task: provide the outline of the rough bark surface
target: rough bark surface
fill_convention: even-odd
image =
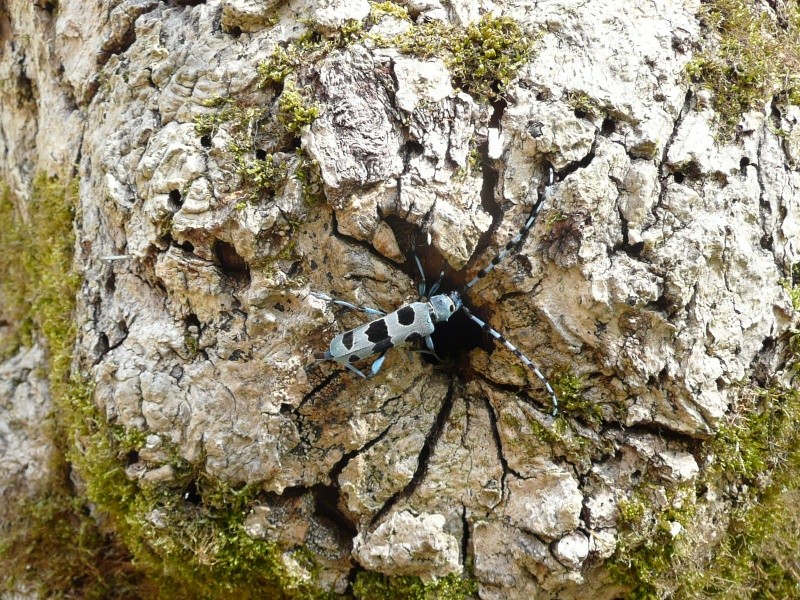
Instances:
[[[51,441],[52,429],[47,418],[52,409],[47,380],[44,374],[45,364],[42,348],[36,347],[22,350],[15,356],[0,365],[0,462],[0,480],[3,484],[2,494],[7,500],[20,496],[32,495],[43,489],[50,475],[50,465],[55,448]]]
[[[204,139],[195,132],[195,117],[213,113],[215,99],[233,97],[278,110],[279,87],[258,88],[258,63],[311,27],[325,34],[369,13],[368,3],[210,1],[191,6],[142,0],[62,2],[55,13],[27,2],[8,2],[2,28],[30,31],[29,46],[16,46],[0,60],[3,109],[0,113],[0,176],[23,199],[35,169],[62,174],[77,161],[80,180],[77,263],[84,281],[78,301],[79,335],[75,365],[96,384],[95,401],[110,422],[147,433],[147,445],[127,472],[132,479],[169,487],[173,454],[230,485],[252,483],[269,493],[247,518],[247,533],[291,548],[305,545],[320,558],[320,584],[343,593],[356,566],[390,575],[473,575],[481,598],[616,598],[604,566],[617,547],[619,508],[643,479],[662,490],[666,505],[701,474],[698,448],[742,394],[741,381],[781,371],[793,313],[781,282],[800,258],[800,206],[796,114],[749,112],[735,144],[716,141],[707,99],[692,92],[683,72],[699,33],[696,2],[611,3],[600,1],[405,3],[412,12],[466,26],[488,11],[502,12],[542,35],[500,103],[457,90],[445,63],[361,40],[332,50],[316,64],[298,66],[294,84],[319,106],[319,116],[288,141],[252,133],[262,151],[283,159],[291,176],[270,195],[249,200],[229,153],[231,134],[223,123]],[[463,320],[443,334],[465,350],[443,368],[412,352],[392,350],[378,376],[364,382],[331,362],[313,363],[335,334],[365,321],[363,315],[336,315],[311,290],[390,311],[416,297],[410,245],[415,230],[429,277],[446,264],[446,285],[464,285],[526,221],[550,163],[558,178],[524,246],[468,293],[467,304],[509,338],[555,382],[566,372],[582,379],[581,401],[595,409],[553,415],[540,382],[503,348],[494,348]],[[48,397],[35,378],[3,374],[0,478],[9,486],[41,452],[8,430],[23,416],[6,399],[26,395],[37,412]],[[297,143],[319,167],[323,201],[309,202],[295,176]],[[6,362],[3,373],[30,373],[37,354],[34,350]],[[722,496],[696,498],[709,514],[726,510]],[[387,17],[374,25],[387,31],[404,27]]]

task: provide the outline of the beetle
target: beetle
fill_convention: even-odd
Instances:
[[[372,377],[379,372],[388,350],[401,344],[423,340],[429,354],[437,358],[432,337],[436,324],[449,320],[459,309],[496,341],[513,353],[527,368],[531,369],[544,386],[552,400],[554,416],[558,409],[558,399],[550,383],[537,366],[503,335],[471,312],[463,303],[464,293],[489,274],[514,248],[519,247],[533,226],[553,184],[554,174],[552,167],[548,167],[549,177],[542,193],[522,228],[486,266],[468,283],[460,290],[437,294],[444,272],[428,291],[425,275],[414,244],[413,255],[421,278],[419,285],[419,300],[405,305],[390,313],[362,305],[358,306],[318,292],[310,292],[313,297],[376,317],[369,322],[339,334],[332,339],[328,349],[320,358],[337,362],[364,379]],[[353,364],[374,355],[378,355],[366,375]]]

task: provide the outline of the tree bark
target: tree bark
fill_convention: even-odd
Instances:
[[[798,107],[772,99],[745,112],[733,137],[721,131],[712,95],[686,75],[705,40],[696,3],[520,2],[254,2],[243,0],[162,3],[151,0],[27,2],[1,3],[0,174],[17,222],[26,223],[36,173],[77,183],[74,266],[80,277],[69,380],[53,401],[68,438],[76,494],[144,567],[148,578],[213,595],[261,582],[293,597],[323,589],[366,598],[417,584],[435,597],[449,585],[465,596],[487,598],[616,598],[638,590],[659,595],[690,593],[684,565],[709,563],[740,506],[756,503],[786,466],[762,450],[763,468],[748,468],[740,422],[796,406],[797,305],[800,199]],[[390,350],[379,373],[365,381],[334,361],[316,360],[336,335],[377,317],[341,310],[310,292],[390,312],[418,298],[414,245],[429,284],[443,271],[443,291],[461,290],[506,245],[541,201],[535,225],[495,269],[463,294],[465,305],[520,350],[553,386],[561,404],[556,415],[542,380],[461,312],[436,329],[437,357],[400,348]],[[52,373],[42,351],[51,340],[37,334],[3,364],[2,425],[9,429],[26,405],[40,414],[43,400],[33,360]],[[25,498],[47,490],[46,442],[16,443],[4,433],[0,465],[30,463],[29,473],[0,468],[9,494]],[[711,595],[704,568],[693,567],[691,588]],[[6,315],[6,337],[18,339],[14,319]],[[36,440],[39,418],[21,425]]]

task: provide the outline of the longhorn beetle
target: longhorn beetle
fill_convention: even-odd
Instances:
[[[558,411],[558,399],[551,385],[536,365],[500,333],[475,315],[463,304],[462,297],[464,293],[485,277],[516,247],[520,246],[533,226],[553,184],[554,174],[552,167],[548,167],[548,179],[544,188],[523,227],[487,265],[468,283],[459,291],[437,294],[444,272],[428,291],[424,272],[414,244],[413,255],[420,275],[419,292],[419,301],[405,305],[390,314],[364,305],[359,306],[316,292],[310,294],[330,303],[378,317],[370,322],[340,334],[333,338],[327,351],[320,358],[326,360],[334,360],[364,379],[374,376],[382,366],[387,350],[402,343],[424,340],[428,352],[437,358],[432,337],[436,323],[446,321],[457,311],[461,310],[484,331],[514,354],[523,364],[534,372],[552,398],[554,416]],[[352,364],[375,354],[379,355],[366,375]]]

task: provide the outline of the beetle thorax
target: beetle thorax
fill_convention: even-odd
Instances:
[[[440,322],[448,320],[455,312],[461,308],[462,300],[457,292],[451,292],[448,294],[440,294],[431,297],[428,303],[430,307],[432,316],[434,322]]]

